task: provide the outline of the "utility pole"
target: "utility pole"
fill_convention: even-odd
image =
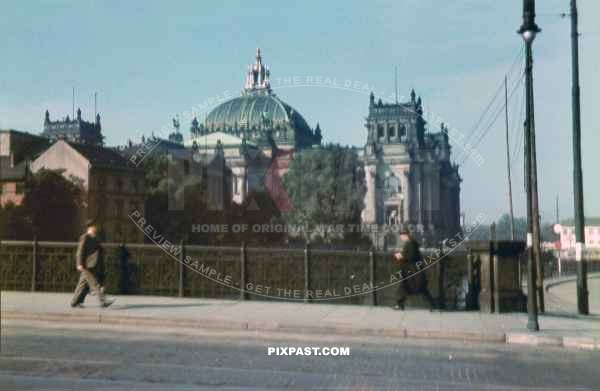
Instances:
[[[504,84],[505,90],[505,114],[506,136],[506,145],[507,165],[508,187],[509,204],[510,224],[511,240],[515,241],[514,216],[513,208],[512,187],[511,176],[509,140],[509,133],[508,110],[508,103],[507,80],[507,76],[505,76]]]
[[[533,165],[532,152],[534,147],[532,134],[535,130],[533,114],[533,73],[532,44],[537,33],[541,31],[535,22],[535,0],[523,0],[523,23],[518,31],[524,39],[526,54],[525,80],[526,84],[526,116],[524,133],[525,141],[525,175],[527,198],[527,241],[528,263],[528,290],[527,301],[528,318],[527,329],[534,331],[539,331],[536,294],[536,268],[534,254],[534,233],[536,224],[539,232],[539,214],[537,210],[537,182],[535,166]]]
[[[395,66],[395,103],[398,104],[398,91],[397,74],[397,66]]]
[[[543,281],[544,277],[543,272],[541,250],[541,237],[539,207],[539,200],[537,176],[537,163],[536,142],[534,108],[533,77],[531,72],[531,82],[530,87],[531,101],[531,115],[530,148],[531,164],[530,168],[531,172],[531,187],[532,209],[532,218],[533,222],[532,227],[533,253],[536,271],[536,282],[538,305],[539,312],[544,313],[545,309]]]
[[[587,284],[587,265],[583,255],[585,243],[583,193],[582,165],[581,150],[580,96],[579,73],[578,32],[578,17],[576,0],[571,0],[571,11],[570,9],[571,23],[572,63],[572,110],[573,132],[574,182],[574,200],[577,272],[577,295],[578,313],[585,315],[589,315],[589,308]]]
[[[561,236],[560,231],[557,230],[557,228],[560,229],[560,224],[559,203],[559,197],[557,194],[556,199],[556,207],[555,228],[555,233],[557,234],[558,238],[557,265],[558,277],[560,278],[562,274],[561,255],[561,239],[560,241]]]

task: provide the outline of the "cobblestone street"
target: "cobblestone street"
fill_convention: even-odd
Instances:
[[[274,337],[257,333],[251,337],[233,334],[201,333],[195,336],[144,333],[132,327],[82,330],[47,327],[35,328],[13,324],[2,327],[2,353],[0,357],[0,388],[8,390],[27,390],[31,389],[56,390],[84,389],[93,390],[219,390],[292,389],[338,390],[595,390],[600,381],[597,364],[600,359],[600,352],[514,346],[494,344],[469,344],[416,340],[394,340],[382,338],[367,338],[303,336]],[[269,356],[266,348],[287,346],[350,347],[350,356]]]

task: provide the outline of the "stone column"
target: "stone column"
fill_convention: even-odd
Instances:
[[[389,123],[390,122],[386,121],[384,123],[384,142],[387,143],[389,142]]]
[[[247,195],[247,173],[248,169],[245,165],[243,168],[242,166],[241,174],[239,178],[240,183],[238,183],[238,188],[240,191],[240,199],[242,204],[245,200]]]
[[[403,215],[403,219],[405,223],[410,223],[411,217],[410,208],[411,210],[411,195],[412,187],[410,181],[410,174],[409,170],[404,170],[402,178],[404,199],[403,204],[404,206],[402,211]]]
[[[426,175],[427,181],[427,185],[426,189],[427,195],[427,210],[428,228],[430,229],[433,223],[433,207],[434,209],[433,201],[434,193],[433,195],[433,190],[434,190],[432,182],[433,181],[433,177],[431,174],[427,174],[429,175]]]
[[[376,198],[376,165],[365,165],[365,171],[367,186],[367,190],[365,196],[365,209],[363,210],[362,217],[363,222],[367,224],[376,223],[376,205],[377,207]]]
[[[423,226],[423,168],[422,163],[418,163],[418,177],[416,182],[417,190],[417,202],[416,206],[417,212],[417,221],[419,225]]]

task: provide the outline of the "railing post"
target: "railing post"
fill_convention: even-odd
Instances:
[[[240,289],[241,287],[240,296],[240,300],[244,301],[248,299],[248,296],[246,291],[247,277],[246,261],[247,259],[246,242],[242,241],[240,252]]]
[[[468,269],[467,273],[468,279],[468,285],[467,289],[468,289],[466,296],[466,302],[465,304],[466,310],[471,310],[475,308],[474,301],[474,289],[475,285],[474,278],[475,278],[473,253],[471,248],[468,248],[467,259],[467,263]]]
[[[372,307],[373,306],[377,306],[377,292],[374,287],[375,287],[376,281],[376,263],[375,254],[372,247],[371,247],[369,251],[369,259],[370,281],[372,289],[370,299]]]
[[[305,290],[304,296],[305,294],[304,302],[307,303],[311,301],[308,297],[308,293],[310,290],[310,280],[311,276],[310,267],[310,253],[309,242],[307,241],[305,246],[304,253],[304,292]]]
[[[439,247],[442,251],[442,258],[439,259],[437,263],[438,275],[438,298],[437,303],[439,311],[446,308],[446,287],[444,282],[446,275],[446,259],[444,249],[444,244],[440,242]]]
[[[38,259],[38,242],[37,235],[34,235],[32,246],[32,272],[31,287],[31,291],[34,292],[36,291],[37,281]]]
[[[121,294],[128,294],[129,290],[129,280],[130,276],[129,265],[129,253],[127,249],[124,240],[119,247],[119,263],[120,275],[119,290]]]
[[[185,258],[185,244],[184,240],[181,240],[180,243],[179,266],[179,274],[178,293],[178,297],[183,297],[184,295],[185,270],[184,262]]]

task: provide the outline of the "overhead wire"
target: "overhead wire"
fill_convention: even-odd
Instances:
[[[500,96],[504,86],[504,77],[502,81],[496,90],[492,98],[486,106],[483,111],[478,120],[471,129],[469,138],[466,139],[465,145],[469,143],[469,140],[473,139],[476,137],[478,137],[481,132],[481,124],[484,120],[492,107],[497,101]],[[507,76],[510,77],[514,71],[515,67],[520,61],[524,55],[523,47],[520,47],[515,58],[508,69]],[[469,155],[469,151],[463,151],[461,155],[457,157],[459,159]]]
[[[488,134],[490,130],[503,112],[505,108],[506,104],[504,102],[497,110],[495,114],[489,122],[482,132],[480,132],[478,137],[475,142],[470,145],[472,150],[476,150]],[[516,84],[511,90],[508,98],[509,102],[512,101],[515,92],[524,80],[524,73],[519,79]],[[470,155],[468,154],[462,159],[461,165],[468,159]]]

